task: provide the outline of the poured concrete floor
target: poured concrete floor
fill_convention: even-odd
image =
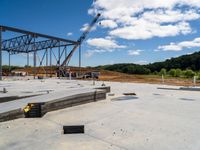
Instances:
[[[200,93],[196,91],[178,91],[157,89],[157,87],[173,87],[171,86],[154,85],[146,84],[122,83],[112,83],[105,82],[106,85],[111,86],[111,91],[116,95],[112,96],[107,96],[106,100],[101,101],[64,109],[48,113],[42,118],[35,119],[29,118],[19,119],[0,123],[0,150],[22,150],[20,149],[41,150],[45,149],[52,150],[95,150],[117,149],[127,150],[183,150],[200,150],[200,99],[199,97]],[[62,125],[85,125],[85,134],[62,135]],[[92,81],[65,81],[68,82],[76,82],[76,84],[91,85]],[[135,92],[138,96],[123,96],[124,92]],[[102,84],[102,81],[96,84]]]

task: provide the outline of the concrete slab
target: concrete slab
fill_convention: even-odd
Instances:
[[[45,114],[45,113],[50,111],[81,104],[89,102],[98,100],[105,99],[105,94],[110,91],[110,87],[103,87],[96,85],[97,86],[92,86],[86,82],[81,82],[85,84],[80,84],[79,82],[72,80],[72,81],[53,79],[49,79],[45,80],[41,80],[44,82],[42,82],[39,80],[20,81],[20,82],[16,81],[12,82],[12,86],[11,83],[8,89],[9,93],[2,93],[1,96],[0,100],[2,100],[0,104],[0,122],[24,116],[22,115],[24,114],[22,110],[28,103],[44,103],[44,105],[42,105],[42,113]],[[27,92],[23,91],[22,87],[29,91],[33,90],[37,92],[34,93],[40,93],[38,96],[33,95],[35,96],[30,97],[29,93],[33,93],[34,92]],[[16,94],[16,93],[20,94],[21,98],[16,100],[13,98],[20,97],[18,96],[10,96],[14,93]],[[7,84],[6,82],[2,82],[1,85],[6,86]],[[16,89],[16,91],[14,92],[11,90]],[[7,100],[9,102],[3,102]],[[10,100],[11,97],[14,99]],[[27,98],[22,98],[23,97],[29,97]],[[42,91],[43,93],[42,95],[41,93]],[[6,95],[6,97],[2,97]]]
[[[14,149],[18,150],[25,149],[52,149],[63,150],[67,149],[86,150],[99,150],[112,149],[116,150],[120,149],[125,150],[131,150],[135,149],[146,150],[158,149],[167,150],[175,149],[188,150],[200,150],[200,144],[199,140],[200,136],[200,132],[199,128],[200,124],[199,110],[200,106],[199,93],[194,91],[182,91],[178,90],[174,91],[170,90],[160,90],[156,88],[161,85],[142,84],[106,82],[106,85],[110,85],[115,96],[107,97],[107,101],[99,101],[95,103],[90,103],[78,106],[51,112],[47,114],[42,118],[38,119],[34,119],[30,118],[26,119],[19,119],[0,123],[0,149]],[[62,135],[62,125],[75,125],[77,124],[81,124],[85,125],[85,134],[71,135]],[[124,92],[135,92],[138,98],[129,98],[127,101],[127,97],[119,101],[114,101],[110,99],[122,97]],[[184,99],[193,99],[193,101],[182,100]]]
[[[48,94],[33,97],[27,98],[22,99],[9,102],[1,103],[0,106],[0,113],[1,113],[17,109],[23,108],[29,103],[36,103],[47,102],[55,100],[58,100],[62,98],[69,97],[74,95],[86,93],[95,92],[95,90],[93,89],[86,88],[84,89],[76,89],[68,91],[66,91],[54,92],[47,95]]]

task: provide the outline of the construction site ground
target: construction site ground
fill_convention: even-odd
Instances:
[[[184,78],[168,77],[169,76],[164,77],[164,83],[161,76],[157,75],[133,75],[121,73],[109,71],[102,71],[101,73],[100,80],[107,81],[124,82],[141,83],[159,84],[173,85],[182,86],[193,86],[193,79],[191,78]],[[200,85],[200,81],[197,80],[196,85]]]
[[[161,76],[157,75],[138,75],[132,74],[134,75],[117,72],[105,70],[96,70],[92,68],[81,68],[81,69],[78,67],[72,67],[70,68],[71,72],[81,72],[82,74],[93,71],[99,71],[100,73],[100,75],[99,80],[103,81],[118,82],[123,82],[142,83],[159,84],[163,84],[163,81]],[[165,76],[164,79],[164,84],[169,85],[188,86],[193,86],[193,79],[191,78],[182,78]],[[37,75],[40,76],[46,76],[45,72],[46,73],[48,78],[51,75],[55,77],[56,75],[56,68],[46,67],[40,67],[38,68],[37,69]],[[23,71],[28,72],[29,75],[33,75],[33,68],[27,68],[23,69],[17,69]],[[200,85],[200,80],[197,80],[196,85]]]
[[[50,112],[46,114],[41,118],[24,118],[3,122],[0,123],[0,149],[5,150],[19,150],[23,149],[38,150],[42,149],[55,150],[64,150],[68,149],[85,150],[104,150],[108,149],[119,150],[117,149],[128,150],[138,149],[143,150],[156,149],[169,150],[174,149],[189,150],[200,150],[200,144],[199,140],[200,136],[200,132],[199,128],[200,124],[199,111],[200,104],[199,97],[199,91],[168,90],[162,89],[158,89],[158,87],[169,88],[180,88],[177,86],[173,86],[156,84],[116,82],[103,82],[107,86],[111,86],[111,93],[107,94],[106,100],[99,101],[72,107]],[[54,87],[55,90],[63,89],[66,86],[76,88],[80,87],[82,85],[93,86],[93,81],[84,81],[78,80],[68,81],[48,79],[41,82],[29,80],[30,81],[13,81],[6,85],[11,86],[17,82],[19,84],[24,85],[24,91],[27,85],[28,86],[27,91],[30,91],[30,86],[25,83],[30,82],[39,89],[45,88],[41,86],[49,83],[48,91],[50,90],[52,85],[57,85],[58,89]],[[85,134],[63,134],[63,126],[67,125],[85,125]],[[135,93],[135,96],[125,96],[124,93]],[[95,85],[102,85],[103,81],[96,81]],[[5,81],[2,81],[1,84],[2,86]]]

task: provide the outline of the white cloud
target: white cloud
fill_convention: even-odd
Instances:
[[[95,47],[99,49],[115,49],[126,48],[126,46],[122,45],[118,45],[116,41],[115,40],[100,38],[95,38],[91,39],[88,39],[87,42],[88,45]]]
[[[165,51],[180,51],[184,49],[185,48],[189,48],[200,47],[200,38],[196,38],[190,41],[184,41],[177,43],[173,43],[173,42],[168,45],[163,45],[158,47],[158,49]]]
[[[170,43],[169,45],[159,46],[158,49],[160,49],[164,51],[181,51],[182,49],[182,48],[174,43]]]
[[[104,20],[100,22],[100,25],[105,28],[116,28],[118,25],[112,20]]]
[[[88,50],[86,51],[85,55],[86,57],[90,57],[94,55],[95,53],[99,53],[112,52],[116,50],[117,49],[123,49],[127,47],[123,45],[119,45],[115,40],[112,40],[112,38],[108,36],[109,37],[103,38],[98,38],[88,39],[86,42],[88,45],[93,47],[96,49]]]
[[[80,31],[84,32],[85,31],[89,28],[89,24],[87,23],[86,22],[80,30]],[[96,26],[93,26],[91,30],[92,31],[96,30]]]
[[[134,64],[138,64],[143,65],[148,64],[150,62],[143,60],[138,61],[133,62]]]
[[[103,53],[108,52],[112,52],[115,50],[111,49],[109,49],[103,50],[96,49],[92,50],[87,50],[85,54],[86,57],[88,58],[92,56],[96,53]]]
[[[99,12],[101,13],[104,20],[107,20],[117,23],[111,27],[107,24],[101,27],[109,26],[111,29],[108,34],[116,37],[130,40],[145,39],[149,39],[155,37],[166,37],[179,35],[184,34],[189,34],[193,31],[190,25],[190,21],[199,19],[200,15],[198,10],[200,7],[200,0],[151,0],[152,1],[146,0],[96,0],[93,4],[92,8],[87,13],[92,14]]]
[[[69,32],[68,31],[67,36],[70,36],[74,34],[72,32]]]
[[[127,26],[110,31],[110,35],[125,39],[131,40],[144,39],[148,39],[154,37],[160,37],[175,36],[181,33],[184,34],[190,33],[191,32],[191,28],[189,24],[185,22],[181,22],[177,24],[173,25],[160,25],[156,23],[149,22],[144,20],[140,20],[133,26]]]
[[[160,9],[151,11],[147,12],[144,12],[142,16],[143,19],[153,22],[160,23],[170,23],[182,21],[186,21],[195,20],[200,18],[200,14],[198,14],[196,10],[192,10],[194,9],[188,11],[182,12],[179,10],[167,10]]]
[[[128,51],[128,55],[133,56],[137,56],[141,54],[142,50],[138,50],[140,49],[136,50],[130,50]]]
[[[85,24],[84,24],[82,28],[81,27],[80,31],[84,31],[88,28],[89,24],[87,23]]]

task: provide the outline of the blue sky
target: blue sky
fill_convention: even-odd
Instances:
[[[200,46],[200,0],[170,0],[166,1],[152,0],[150,4],[148,0],[143,0],[139,1],[135,0],[97,0],[93,2],[92,0],[72,0],[74,1],[61,0],[0,0],[0,24],[2,25],[15,27],[42,33],[70,39],[77,40],[83,31],[83,28],[86,23],[90,23],[97,12],[102,14],[101,19],[94,29],[88,36],[82,47],[82,62],[83,66],[93,66],[105,64],[122,63],[137,63],[142,64],[165,60],[165,59],[195,52],[199,50]],[[12,56],[12,64],[19,65],[26,65],[26,59],[25,55],[18,55],[16,56]],[[71,60],[70,65],[78,65],[78,55],[77,51]],[[8,56],[5,52],[3,55],[3,63],[8,64]]]

